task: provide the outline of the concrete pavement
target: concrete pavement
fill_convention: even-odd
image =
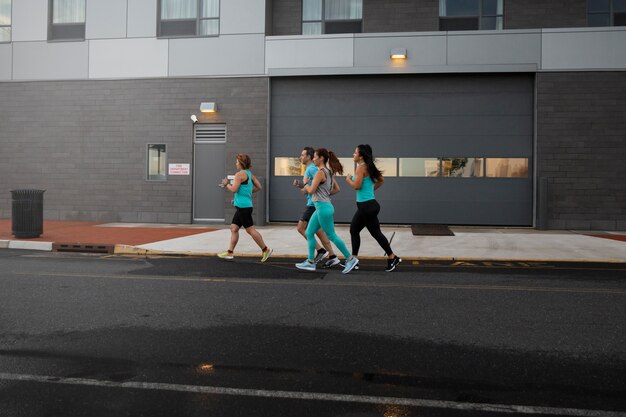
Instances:
[[[393,238],[391,245],[395,253],[407,260],[470,260],[592,262],[609,262],[626,263],[626,232],[584,231],[543,231],[521,228],[496,228],[450,227],[455,236],[414,236],[409,226],[383,226],[383,232],[389,238]],[[62,244],[75,244],[80,252],[80,244],[107,245],[115,254],[181,254],[203,256],[212,256],[226,249],[230,238],[230,232],[227,225],[179,225],[116,223],[102,224],[83,222],[44,221],[44,234],[36,239],[15,239],[11,234],[11,220],[0,219],[0,248],[40,250],[52,250]],[[268,246],[274,249],[273,256],[305,258],[307,249],[305,240],[295,231],[295,225],[272,225],[258,227]],[[362,245],[359,258],[383,258],[383,251],[365,229],[361,234]],[[260,250],[243,229],[234,255],[260,257]],[[340,224],[336,230],[350,248],[349,226]]]

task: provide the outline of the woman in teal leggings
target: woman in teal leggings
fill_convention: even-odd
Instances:
[[[321,227],[329,238],[347,259],[343,273],[346,274],[355,268],[358,264],[358,259],[352,256],[342,239],[336,234],[334,224],[334,208],[331,202],[330,196],[340,191],[339,187],[333,177],[335,173],[343,174],[343,167],[334,153],[324,148],[320,148],[315,151],[313,161],[318,169],[311,184],[304,187],[307,193],[311,194],[316,209],[309,221],[306,232],[308,247],[308,259],[300,263],[296,264],[296,267],[304,270],[315,271],[316,267],[314,262],[315,254],[315,233]],[[330,170],[326,165],[330,165]]]

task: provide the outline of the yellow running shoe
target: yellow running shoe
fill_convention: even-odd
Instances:
[[[217,256],[222,259],[227,259],[231,260],[235,258],[234,257],[233,253],[228,251],[224,251],[224,252],[218,254]]]
[[[266,262],[267,260],[271,255],[273,251],[274,250],[268,247],[263,253],[262,257],[261,262]]]

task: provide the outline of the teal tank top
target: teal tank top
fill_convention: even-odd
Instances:
[[[374,192],[374,183],[369,175],[363,178],[361,188],[357,190],[356,195],[356,202],[363,202],[375,199]]]
[[[248,208],[253,207],[252,200],[252,194],[253,186],[252,175],[249,170],[244,170],[248,178],[246,183],[241,183],[239,188],[234,197],[234,203],[235,207],[242,208]]]

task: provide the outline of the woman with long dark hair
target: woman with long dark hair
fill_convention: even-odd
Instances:
[[[378,189],[383,184],[384,180],[382,173],[376,166],[371,147],[366,144],[359,144],[355,150],[353,157],[354,161],[357,165],[354,176],[347,175],[346,180],[350,186],[356,190],[357,210],[352,219],[350,229],[352,248],[352,255],[357,257],[360,247],[360,233],[365,226],[368,230],[388,256],[386,272],[392,272],[402,260],[394,254],[387,239],[381,231],[378,216],[381,207],[375,198],[374,191]]]
[[[341,190],[334,178],[335,173],[343,174],[343,166],[333,152],[323,148],[319,148],[314,153],[313,162],[318,169],[310,185],[305,185],[303,189],[308,193],[312,195],[312,199],[315,206],[315,210],[310,219],[306,231],[308,246],[308,259],[295,265],[299,269],[315,271],[316,267],[314,262],[315,256],[315,233],[321,227],[329,238],[346,258],[346,265],[342,273],[346,274],[352,270],[359,262],[357,258],[351,255],[342,239],[336,234],[334,224],[334,208],[329,197]]]

